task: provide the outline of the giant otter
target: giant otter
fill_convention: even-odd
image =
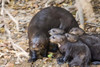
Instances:
[[[51,29],[47,32],[51,35],[62,34],[66,33],[65,32],[63,29],[57,28],[53,28]]]
[[[87,34],[80,28],[74,27],[76,28],[72,28],[69,32],[71,34],[78,35],[79,36],[81,41],[85,43],[90,49],[92,58],[92,61],[99,61],[97,62],[93,62],[93,64],[100,64],[100,34],[91,35]]]
[[[70,34],[74,34],[79,36],[84,35],[94,36],[100,38],[100,34],[86,34],[84,30],[78,27],[73,27],[69,32]]]
[[[58,28],[53,28],[51,29],[47,32],[51,35],[60,34],[64,34],[66,32],[62,29]],[[58,46],[56,44],[52,44],[51,42],[49,49],[50,52],[50,48],[56,48],[55,47],[56,46],[58,50]],[[53,46],[53,47],[52,47],[52,46]]]
[[[75,27],[79,27],[78,24],[72,14],[68,11],[62,8],[58,7],[50,6],[52,7],[49,7],[45,8],[40,11],[34,16],[29,24],[28,29],[28,36],[29,42],[30,56],[29,62],[32,62],[36,60],[38,55],[37,56],[37,52],[40,52],[41,54],[41,50],[35,50],[36,47],[37,49],[40,45],[41,44],[42,46],[46,46],[45,47],[41,47],[41,49],[45,49],[44,52],[45,50],[48,51],[49,40],[48,40],[50,35],[49,35],[48,31],[52,28],[58,28],[62,29],[66,32],[68,32],[71,28]],[[46,53],[45,55],[46,57],[47,52],[44,53]],[[43,39],[43,41],[40,40]],[[33,46],[34,44],[34,48]],[[35,43],[36,42],[38,43]]]
[[[71,61],[69,61],[69,66],[71,67],[78,66],[83,67],[87,67],[87,65],[89,62],[91,58],[91,54],[89,49],[87,45],[82,42],[83,41],[78,40],[78,37],[74,36],[75,35],[68,34],[66,33],[65,35],[61,35],[57,34],[58,35],[52,35],[50,38],[50,42],[57,44],[58,44],[60,52],[64,55],[63,56],[57,59],[58,64],[61,64],[67,61],[67,60],[71,60],[69,59],[72,58]],[[73,40],[74,37],[75,40]]]

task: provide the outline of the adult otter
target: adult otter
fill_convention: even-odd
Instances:
[[[72,15],[71,13],[64,9],[59,7],[54,7],[53,6],[45,8],[40,11],[34,16],[29,24],[28,29],[29,46],[30,52],[30,57],[29,62],[32,62],[36,60],[38,55],[37,54],[38,51],[39,52],[41,53],[41,50],[37,50],[37,52],[35,50],[33,50],[41,44],[41,41],[40,41],[42,38],[44,43],[42,45],[46,47],[42,47],[42,49],[46,49],[44,51],[46,50],[47,52],[48,50],[49,41],[46,40],[48,40],[50,35],[49,36],[48,31],[52,28],[60,28],[64,30],[66,32],[67,32],[73,27],[79,27],[78,24],[75,19]],[[38,46],[35,44],[38,44],[39,42],[39,45]],[[48,53],[46,52],[45,52],[46,54],[45,55]],[[37,43],[34,42],[37,41]],[[34,48],[33,46],[34,44]],[[45,46],[46,44],[47,46]],[[39,39],[36,39],[37,38]]]
[[[88,46],[79,40],[78,41],[78,37],[75,36],[67,33],[64,35],[58,35],[60,34],[56,35],[52,35],[50,38],[50,41],[53,43],[58,44],[60,52],[64,55],[63,56],[57,59],[58,64],[60,64],[66,62],[67,60],[71,60],[69,59],[72,58],[71,61],[69,61],[70,63],[69,62],[70,67],[78,66],[83,67],[87,67],[87,65],[89,62],[91,58],[91,54],[89,49]],[[74,37],[75,40],[73,40]]]
[[[90,49],[92,58],[92,61],[94,61],[93,64],[100,64],[100,34],[91,35],[87,34],[80,28],[73,28],[68,32],[71,34],[78,35],[79,36],[81,41],[85,43]],[[96,61],[96,62],[95,63],[95,61]],[[97,63],[97,61],[98,61],[98,62]]]

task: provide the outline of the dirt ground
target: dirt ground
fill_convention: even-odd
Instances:
[[[8,35],[5,29],[4,28],[5,23],[3,22],[6,22],[8,26],[9,31],[10,29],[11,34],[10,34],[12,38],[14,43],[18,45],[22,48],[28,53],[29,53],[28,50],[28,45],[27,30],[28,25],[33,16],[41,9],[43,8],[36,9],[36,7],[39,7],[36,5],[34,5],[32,1],[30,1],[26,4],[14,5],[15,6],[10,5],[6,5],[7,12],[8,10],[9,12],[15,19],[16,20],[18,21],[19,25],[19,32],[16,31],[16,26],[15,24],[7,14],[6,13],[4,19],[1,14],[0,17],[0,67],[31,67],[32,64],[34,66],[32,67],[68,67],[68,63],[66,63],[62,65],[58,65],[55,58],[47,58],[39,59],[35,62],[33,64],[27,62],[28,58],[22,56],[20,61],[19,59],[18,59],[16,55],[16,52],[21,52],[18,50],[14,50],[12,47],[11,43],[9,42]],[[90,28],[92,29],[93,27],[93,30],[95,30],[99,29],[99,32],[98,31],[96,32],[96,31],[92,31],[93,33],[95,32],[95,33],[100,33],[100,28],[88,26],[91,27],[87,29],[91,29]],[[96,13],[96,14],[100,15],[99,13],[100,9],[98,8],[95,9]],[[100,67],[100,65],[94,66],[93,65],[90,67]],[[97,17],[98,21],[99,23],[100,21],[100,17]],[[1,8],[0,6],[0,10],[1,12]],[[95,5],[94,8],[96,7]],[[90,30],[89,32],[91,32]],[[6,21],[3,21],[4,20]]]

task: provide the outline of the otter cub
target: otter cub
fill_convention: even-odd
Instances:
[[[71,62],[69,63],[70,67],[76,66],[87,67],[87,65],[89,61],[91,58],[91,54],[89,49],[86,44],[83,43],[79,40],[78,39],[76,36],[76,40],[72,41],[74,40],[67,41],[71,38],[72,40],[75,36],[74,35],[70,35],[66,33],[65,35],[58,35],[60,34],[56,35],[52,35],[50,38],[50,42],[57,44],[58,44],[60,52],[62,53],[62,57],[58,58],[57,60],[58,64],[61,64],[67,61],[68,60],[72,60],[68,62]]]
[[[62,34],[66,33],[65,32],[63,29],[57,28],[52,28],[52,29],[48,31],[50,35]]]
[[[58,28],[53,28],[48,31],[49,35],[53,35],[60,34],[64,34],[66,32],[62,29]],[[50,43],[49,50],[50,52],[52,48],[53,49],[52,45],[53,46],[57,47],[58,50],[58,46],[56,44]],[[53,50],[53,52],[54,52],[54,51]]]
[[[86,34],[84,30],[78,27],[76,27],[72,28],[69,32],[70,34],[74,34],[79,36],[84,35],[94,36],[100,38],[100,34]]]
[[[100,34],[95,35],[97,34],[93,35],[86,34],[81,28],[74,27],[76,28],[72,28],[69,32],[71,34],[78,35],[79,36],[81,41],[85,43],[90,49],[92,58],[92,61],[99,61],[99,62],[93,62],[93,64],[100,64],[100,39]]]

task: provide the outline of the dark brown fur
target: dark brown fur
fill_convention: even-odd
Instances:
[[[37,58],[36,52],[31,46],[35,45],[36,48],[37,46],[35,43],[31,44],[30,43],[30,42],[34,42],[32,41],[36,39],[34,38],[39,38],[40,37],[40,39],[37,40],[41,40],[41,38],[45,38],[44,39],[43,42],[45,42],[41,45],[45,46],[46,44],[48,46],[49,42],[50,41],[47,41],[50,35],[49,35],[48,31],[53,28],[60,28],[67,32],[73,27],[78,27],[78,24],[74,18],[71,13],[70,13],[66,10],[62,8],[58,7],[54,7],[53,6],[45,8],[40,11],[34,16],[29,24],[28,29],[28,33],[29,43],[30,53],[30,57],[32,57],[28,60],[31,62],[36,60]],[[40,43],[42,42],[38,41],[39,44],[42,44]],[[47,51],[48,49],[48,47],[45,48]],[[37,50],[40,51],[42,50]],[[34,50],[31,50],[32,49]]]
[[[89,35],[83,35],[81,36],[80,37],[81,41],[82,41],[90,48],[92,56],[92,60],[100,61],[100,39],[97,37]]]
[[[57,28],[52,28],[52,29],[48,31],[50,35],[62,34],[66,33],[65,32],[63,29]]]
[[[83,32],[82,29],[79,28],[73,28],[70,31],[71,34],[75,34],[75,35],[81,35],[79,36],[81,41],[84,42],[90,48],[90,51],[91,51],[92,61],[100,61],[100,34],[92,34],[92,35],[87,34],[85,32],[83,34],[79,34]],[[100,62],[98,63],[97,64],[100,64]],[[75,29],[77,29],[76,31]],[[75,32],[73,33],[73,32]],[[80,32],[79,31],[80,31]],[[95,64],[96,64],[96,63]]]
[[[66,39],[70,37],[71,36],[66,37],[68,36],[60,35],[53,35],[50,37],[50,41],[53,43],[54,43],[58,44],[60,52],[64,55],[62,57],[58,58],[58,63],[60,64],[66,62],[68,59],[69,61],[71,57],[72,59],[70,63],[69,62],[70,66],[70,67],[77,66],[83,67],[87,67],[87,65],[91,58],[91,54],[89,49],[86,44],[85,44],[79,40],[76,40],[76,42],[70,42]]]
[[[73,27],[69,32],[70,34],[74,34],[80,36],[86,33],[85,32],[85,31],[78,27]]]
[[[75,35],[67,33],[65,33],[65,37],[66,36],[68,41],[73,42],[77,42],[79,39],[79,37]]]
[[[78,27],[76,27],[72,28],[69,32],[70,34],[74,34],[79,36],[84,35],[94,36],[100,38],[100,34],[86,34],[84,30]]]

